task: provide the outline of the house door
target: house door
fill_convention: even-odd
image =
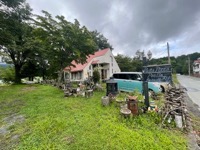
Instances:
[[[107,69],[105,69],[104,72],[105,74],[104,79],[107,79]]]
[[[101,79],[107,79],[107,70],[106,69],[102,69],[101,72]]]
[[[102,68],[101,73],[101,79],[104,79],[104,70]]]

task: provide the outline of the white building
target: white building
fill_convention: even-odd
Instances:
[[[95,52],[93,55],[89,55],[85,64],[78,64],[74,61],[71,63],[75,66],[66,67],[64,70],[65,74],[65,78],[67,78],[71,80],[75,80],[82,81],[86,79],[90,76],[93,76],[93,72],[96,68],[99,71],[101,80],[105,80],[110,78],[113,74],[115,72],[120,72],[120,69],[116,61],[112,52],[109,48]]]
[[[196,75],[200,75],[200,58],[198,58],[198,59],[194,61],[193,66],[193,74]]]
[[[3,63],[3,58],[4,57],[0,56],[0,63]]]

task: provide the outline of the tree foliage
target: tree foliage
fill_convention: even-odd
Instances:
[[[95,84],[99,82],[100,80],[100,74],[98,70],[99,69],[95,69],[93,72],[93,80]]]
[[[4,50],[2,51],[7,54],[10,58],[11,59],[15,69],[15,81],[16,83],[20,83],[21,79],[21,74],[20,74],[22,66],[25,64],[28,58],[33,56],[33,51],[31,50],[36,49],[32,46],[36,45],[32,43],[33,39],[31,35],[32,29],[28,23],[30,21],[31,13],[31,9],[29,5],[24,2],[26,1],[20,0],[15,0],[17,1],[11,0],[4,0],[2,1],[1,2],[1,6],[2,5],[0,13],[0,48]]]
[[[96,30],[91,32],[92,36],[93,39],[97,46],[97,50],[100,49],[110,48],[112,51],[113,49],[112,45],[110,45],[107,38],[105,37],[104,36],[104,35],[100,33]]]
[[[188,74],[188,57],[190,57],[190,62],[191,74],[192,72],[192,64],[194,61],[195,60],[200,57],[200,53],[194,53],[192,54],[187,55],[183,55],[176,57],[170,57],[173,73]],[[137,51],[136,56],[132,58],[131,57],[118,54],[115,58],[122,72],[123,71],[137,71],[141,72],[142,70],[142,60],[140,60],[140,51]],[[150,60],[149,60],[148,64],[151,65],[155,65],[168,64],[168,57],[164,57],[162,58],[154,58]],[[143,57],[143,54],[142,55]]]
[[[200,57],[200,53],[192,53],[192,54],[177,56],[179,57],[170,57],[172,67],[173,71],[173,73],[188,74],[188,67],[189,69],[188,65],[189,61],[188,62],[188,57],[190,58],[190,62],[191,74],[192,72],[192,65],[193,67],[192,63],[195,62],[193,61]],[[151,65],[160,64],[168,64],[168,57],[162,57],[164,58],[152,59],[150,62]]]
[[[80,26],[79,20],[76,20],[72,23],[68,21],[62,16],[51,17],[53,16],[47,12],[43,11],[43,16],[36,15],[37,19],[33,19],[30,6],[26,2],[25,0],[0,0],[0,47],[1,53],[6,55],[14,66],[15,72],[15,82],[20,83],[22,77],[28,77],[32,78],[37,75],[45,77],[46,76],[53,76],[59,72],[60,74],[66,66],[70,66],[72,61],[74,60],[78,63],[84,63],[86,60],[88,55],[94,53],[95,50],[99,48],[106,48],[107,40],[104,36],[96,31],[94,36],[94,32],[90,32],[85,26]]]
[[[139,57],[134,58],[128,57],[130,56],[126,56],[119,54],[116,56],[115,57],[115,58],[118,64],[120,69],[122,70],[120,71],[127,72],[135,72],[133,71],[141,72],[142,70],[142,61],[137,58]]]
[[[40,16],[38,15],[36,20],[35,21],[36,27],[37,25],[37,30],[35,30],[36,34],[38,37],[42,42],[41,43],[43,46],[45,50],[46,56],[45,60],[47,60],[49,65],[50,65],[50,69],[52,73],[58,72],[62,73],[62,71],[64,67],[72,65],[71,63],[74,59],[77,63],[84,63],[86,60],[88,55],[94,53],[96,46],[91,34],[85,26],[81,27],[79,22],[75,18],[75,22],[73,23],[70,22],[65,19],[64,16],[56,16],[56,18],[53,18],[52,15],[45,11],[43,11],[44,15],[45,16]]]
[[[7,83],[12,82],[14,82],[15,78],[15,75],[14,68],[10,66],[8,67],[0,67],[0,79],[4,81],[3,82]]]

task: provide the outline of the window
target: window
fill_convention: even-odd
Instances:
[[[137,74],[128,74],[129,78],[127,79],[132,80],[137,80],[138,77]]]
[[[119,74],[113,74],[113,77],[117,79],[119,78]]]
[[[129,73],[115,73],[117,74],[113,74],[113,76],[115,79],[119,79],[132,80],[138,80],[138,78],[142,79],[142,78],[139,74]]]

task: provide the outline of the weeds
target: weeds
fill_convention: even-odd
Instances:
[[[26,89],[28,85],[22,85],[16,86],[5,87],[5,89],[1,89],[2,95],[0,99],[1,103],[13,100],[17,98],[23,101],[24,106],[20,108],[19,114],[25,116],[25,121],[20,124],[15,124],[12,128],[13,133],[20,135],[20,140],[14,146],[15,149],[57,149],[71,149],[69,150],[78,149],[131,149],[137,150],[146,149],[167,149],[174,150],[181,149],[179,150],[187,149],[185,137],[181,132],[175,130],[171,131],[165,129],[159,128],[160,119],[157,113],[152,112],[129,118],[126,119],[120,116],[119,108],[112,104],[107,107],[101,107],[101,98],[106,92],[95,92],[93,97],[89,98],[89,99],[81,97],[73,97],[63,98],[63,91],[50,86],[34,86],[33,90],[21,91],[21,89]],[[1,119],[7,116],[1,114]],[[10,144],[5,139],[5,143]]]

